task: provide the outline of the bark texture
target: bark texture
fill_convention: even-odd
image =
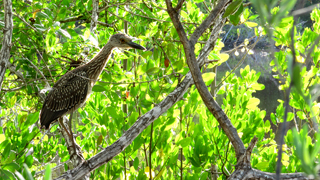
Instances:
[[[90,27],[90,31],[94,34],[96,34],[97,22],[98,18],[99,4],[99,0],[93,0],[92,3],[93,8],[92,13]]]
[[[4,78],[5,73],[9,63],[11,46],[12,36],[13,27],[12,10],[12,1],[10,0],[4,0],[3,2],[4,6],[5,18],[4,20],[5,26],[3,29],[3,36],[2,47],[0,51],[0,91],[1,93],[1,88]]]

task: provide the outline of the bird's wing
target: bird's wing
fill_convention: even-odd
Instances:
[[[65,114],[70,110],[78,108],[80,104],[82,104],[86,99],[87,94],[88,90],[88,85],[89,81],[87,73],[83,71],[70,71],[58,80],[55,84],[52,89],[47,96],[44,103],[40,115],[41,129],[44,125],[47,130],[49,128],[50,124],[58,118]]]

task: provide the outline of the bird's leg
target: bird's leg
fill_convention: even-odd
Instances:
[[[72,140],[72,145],[74,149],[75,152],[74,152],[77,156],[77,150],[75,145],[75,141],[72,130],[72,122],[73,112],[70,113],[69,124],[69,128]]]
[[[59,122],[63,130],[62,131],[61,130],[62,134],[66,140],[68,147],[67,146],[70,156],[70,160],[73,160],[71,161],[76,163],[74,164],[80,164],[76,162],[79,160],[80,162],[84,162],[85,160],[81,153],[82,152],[78,153],[77,149],[78,150],[80,151],[80,147],[76,145],[72,131],[70,133],[70,128],[67,127],[67,124],[70,125],[70,123],[64,124],[63,121],[63,117],[60,117],[59,120]],[[73,148],[73,153],[71,149],[71,148]],[[76,158],[73,158],[75,154]],[[73,142],[70,142],[71,141]]]
[[[73,112],[71,112],[70,115],[69,124],[69,128],[70,132],[72,135],[73,138],[72,128],[72,124],[71,120],[72,122]]]

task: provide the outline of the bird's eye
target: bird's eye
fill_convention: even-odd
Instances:
[[[120,39],[120,42],[123,43],[126,41],[124,39]]]

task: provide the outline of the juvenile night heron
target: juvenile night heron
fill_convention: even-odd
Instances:
[[[73,70],[68,72],[61,77],[54,85],[49,93],[46,98],[41,111],[40,116],[41,129],[48,129],[51,123],[66,114],[71,114],[76,110],[83,105],[91,92],[93,86],[101,73],[105,67],[112,52],[113,48],[119,48],[128,49],[133,48],[138,49],[145,50],[145,48],[133,42],[131,38],[124,34],[116,34],[110,37],[108,42],[96,56],[88,63],[84,65],[78,67]]]

